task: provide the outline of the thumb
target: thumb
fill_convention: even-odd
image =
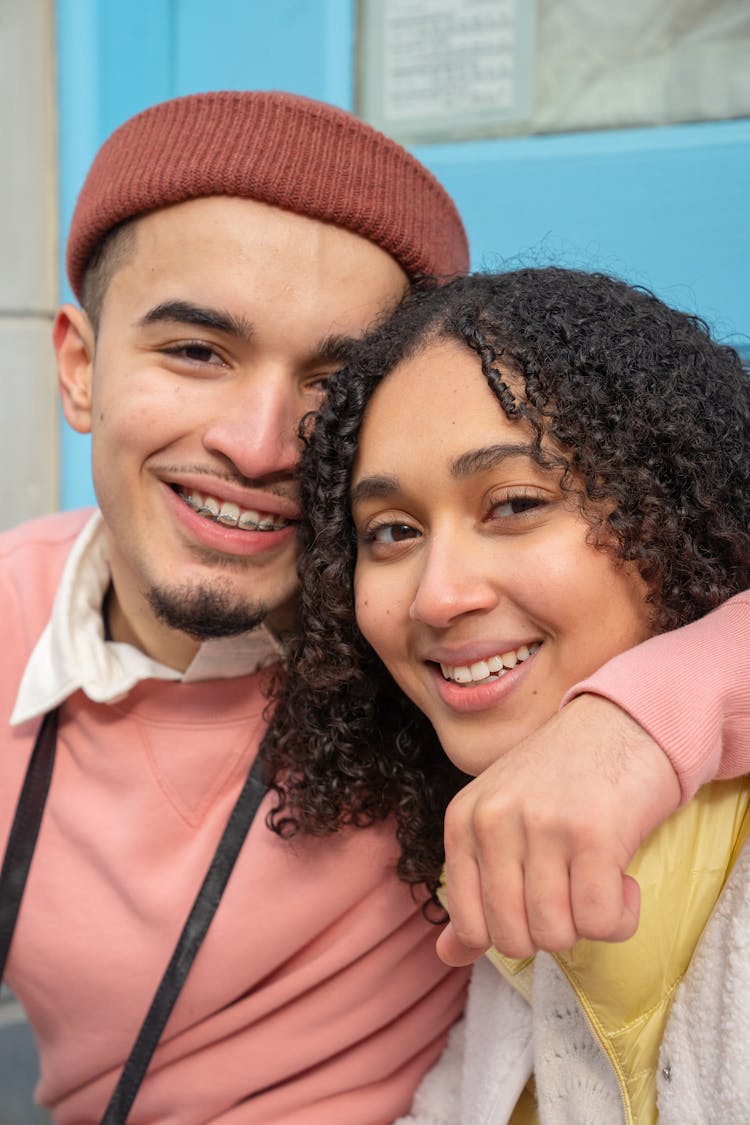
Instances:
[[[619,923],[606,940],[616,942],[621,942],[630,939],[636,932],[638,927],[640,911],[640,887],[636,880],[628,875],[624,875],[622,881],[623,907]]]
[[[457,937],[452,924],[449,922],[438,938],[436,945],[436,951],[440,959],[446,964],[453,967],[458,967],[470,965],[485,953],[487,947],[480,948],[467,946]]]

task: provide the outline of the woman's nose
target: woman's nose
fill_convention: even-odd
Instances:
[[[485,563],[485,552],[473,548],[469,541],[461,543],[456,539],[447,537],[440,541],[434,539],[427,552],[414,597],[410,607],[410,618],[437,628],[444,628],[463,614],[492,609],[498,603],[493,570]]]

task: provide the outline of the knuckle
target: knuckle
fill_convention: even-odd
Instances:
[[[459,942],[466,947],[472,949],[486,949],[491,943],[491,937],[486,927],[468,924],[463,924],[460,920],[456,920],[452,917],[451,919],[454,932]]]
[[[498,951],[508,957],[515,959],[523,959],[533,956],[538,949],[531,938],[499,932],[492,936],[492,944]]]
[[[580,935],[590,940],[607,940],[615,934],[622,920],[622,904],[614,900],[601,885],[594,885],[586,888],[576,901],[574,908],[575,927]]]
[[[531,939],[537,949],[549,952],[559,952],[570,948],[577,941],[579,936],[572,923],[561,920],[544,922],[529,922],[529,928]]]
[[[451,813],[451,807],[449,806],[444,819],[443,834],[446,847],[457,847],[464,839],[466,835],[466,827],[463,821],[456,812]]]
[[[480,838],[485,838],[493,834],[502,823],[503,819],[502,811],[495,805],[487,801],[477,803],[474,811],[473,824],[475,834]]]

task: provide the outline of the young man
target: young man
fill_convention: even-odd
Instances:
[[[93,469],[100,513],[64,513],[9,532],[0,540],[0,615],[5,625],[0,690],[6,727],[0,770],[0,822],[6,838],[41,717],[59,706],[56,765],[6,973],[35,1030],[42,1063],[37,1098],[60,1124],[99,1119],[108,1103],[255,756],[265,725],[266,690],[294,611],[299,418],[316,406],[344,345],[398,300],[416,274],[450,275],[468,268],[466,236],[452,201],[432,176],[400,147],[341,110],[282,93],[218,93],[192,96],[151,108],[120,127],[99,152],[79,198],[68,241],[68,274],[83,307],[63,306],[54,323],[63,410],[75,430],[92,433]],[[434,954],[434,931],[392,869],[397,850],[388,826],[343,832],[331,838],[282,840],[266,828],[270,796],[260,809],[133,1107],[132,1121],[386,1123],[408,1108],[411,1093],[462,1008],[464,975],[446,969]]]

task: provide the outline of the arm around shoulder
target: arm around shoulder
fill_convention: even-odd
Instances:
[[[653,638],[611,660],[588,679],[575,686],[565,699],[586,693],[604,696],[626,711],[661,745],[679,779],[683,804],[707,781],[735,777],[750,772],[750,592],[745,590],[705,617],[679,629]]]

